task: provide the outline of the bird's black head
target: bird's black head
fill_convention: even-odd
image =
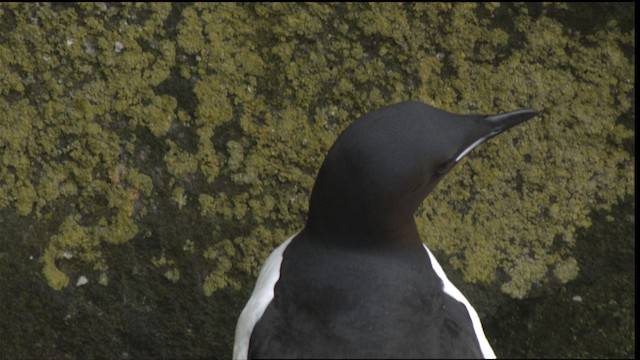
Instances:
[[[452,114],[418,102],[405,102],[373,111],[363,116],[348,127],[337,140],[328,153],[316,179],[309,205],[309,217],[306,230],[326,238],[347,236],[365,238],[369,241],[386,237],[396,231],[404,229],[415,229],[413,215],[419,205],[438,183],[471,149],[490,138],[537,115],[537,110],[521,110],[499,115],[460,115]]]

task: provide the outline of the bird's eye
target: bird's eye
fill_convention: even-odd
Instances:
[[[439,166],[436,170],[437,174],[442,175],[448,172],[451,168],[454,163],[454,161],[452,160],[448,160]]]

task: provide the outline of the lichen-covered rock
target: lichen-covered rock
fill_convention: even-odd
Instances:
[[[264,259],[274,247],[303,226],[314,177],[330,145],[349,123],[372,109],[404,100],[418,100],[457,113],[493,113],[527,107],[542,110],[543,116],[475,150],[443,181],[417,214],[418,227],[429,246],[467,281],[512,298],[526,298],[550,292],[588,271],[576,253],[585,241],[575,235],[599,221],[618,222],[614,217],[593,218],[592,211],[607,211],[622,199],[633,195],[635,6],[631,4],[522,4],[478,3],[361,4],[101,3],[57,4],[0,4],[0,315],[0,348],[7,357],[75,357],[91,349],[99,357],[229,357],[234,323]],[[72,286],[82,277],[88,281],[82,287]]]

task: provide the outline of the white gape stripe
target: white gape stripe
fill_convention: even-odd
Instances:
[[[468,147],[461,153],[458,156],[455,161],[456,163],[470,151],[477,146],[483,142],[488,138],[486,137],[484,137],[476,141]]]
[[[280,276],[280,270],[284,251],[291,241],[297,234],[295,234],[280,245],[270,254],[261,270],[253,292],[248,302],[244,308],[239,318],[236,329],[233,353],[233,359],[248,359],[248,348],[252,332],[256,324],[264,313],[267,307],[274,297],[274,288]]]
[[[444,286],[443,288],[444,292],[463,304],[467,308],[484,358],[491,359],[495,359],[496,356],[484,333],[478,314],[461,292],[450,282],[437,260],[424,243],[423,245],[429,256],[434,270],[443,282]]]

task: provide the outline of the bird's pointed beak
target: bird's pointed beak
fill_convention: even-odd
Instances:
[[[492,137],[507,130],[532,118],[539,115],[539,111],[531,109],[524,109],[496,115],[487,116],[484,121],[493,125],[493,130],[489,137]]]
[[[487,116],[479,121],[490,126],[490,131],[485,135],[477,139],[458,154],[455,160],[456,163],[469,152],[478,145],[499,134],[540,114],[539,111],[531,109],[524,109],[496,115]]]

